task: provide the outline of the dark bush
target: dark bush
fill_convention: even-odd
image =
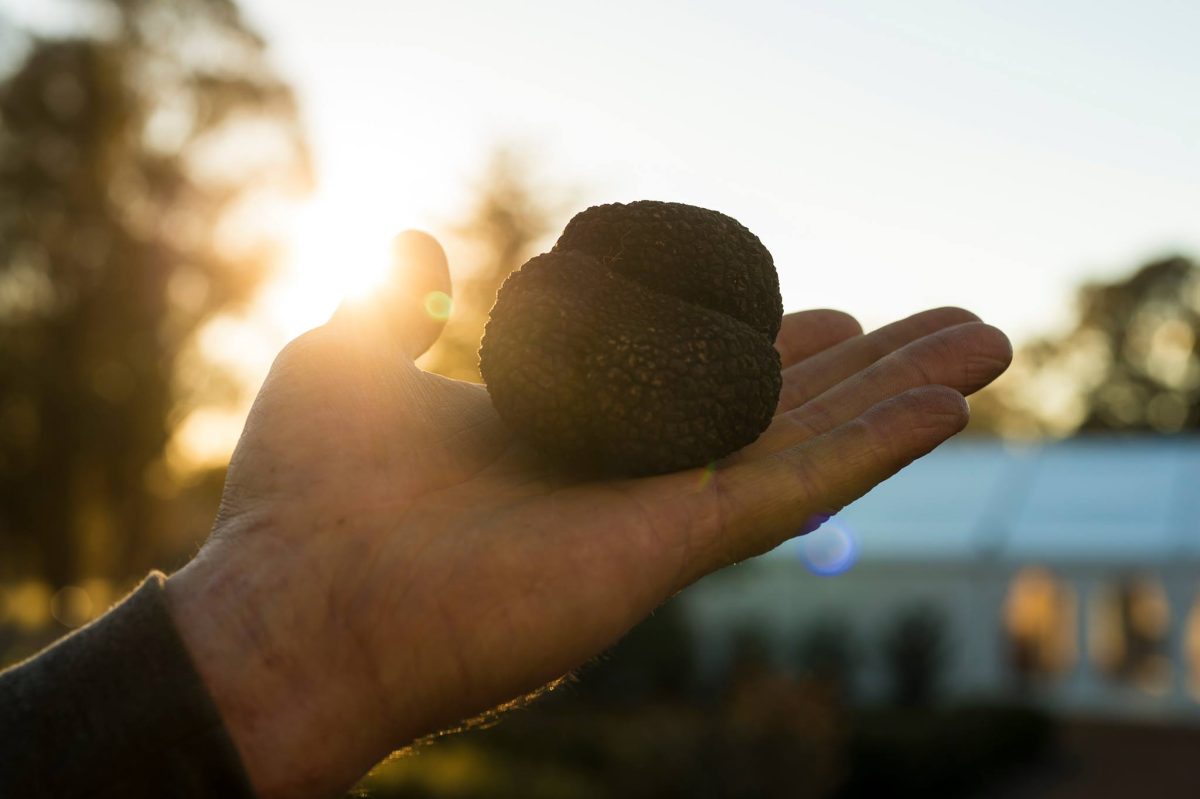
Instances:
[[[1034,764],[1050,753],[1053,736],[1053,720],[1043,711],[1020,706],[975,704],[944,711],[935,710],[889,709],[867,711],[857,714],[850,745],[850,778],[838,794],[839,798],[913,795],[947,797],[970,795],[1010,773]]]

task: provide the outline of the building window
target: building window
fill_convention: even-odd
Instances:
[[[1165,592],[1158,580],[1142,577],[1123,578],[1098,592],[1089,601],[1089,652],[1098,669],[1113,681],[1128,684],[1150,693],[1162,693],[1170,687],[1171,666],[1167,651],[1170,622],[1170,609]]]
[[[1189,613],[1186,629],[1184,631],[1184,655],[1186,662],[1186,673],[1188,684],[1188,689],[1194,698],[1200,701],[1200,596],[1197,596]]]
[[[1044,568],[1028,567],[1018,572],[1011,583],[1004,607],[1004,617],[1010,663],[1015,675],[1021,680],[1059,676],[1071,668],[1077,659],[1076,625],[1077,604],[1074,590],[1070,585]]]

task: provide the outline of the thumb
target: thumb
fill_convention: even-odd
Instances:
[[[447,257],[439,242],[430,234],[416,230],[405,230],[395,238],[393,271],[384,290],[382,298],[385,305],[390,307],[397,316],[398,333],[408,354],[415,359],[422,354],[436,341],[450,315],[452,290]]]
[[[415,360],[435,342],[445,325],[451,310],[451,284],[447,258],[443,249],[433,236],[419,230],[406,230],[397,235],[393,247],[393,265],[386,281],[368,299],[344,302],[331,321],[333,325],[352,326],[362,332],[369,329],[371,338],[382,337],[390,344],[402,348],[407,355]]]

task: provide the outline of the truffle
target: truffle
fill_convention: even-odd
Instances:
[[[783,316],[777,276],[770,254],[756,236],[732,218],[714,211],[676,203],[643,201],[592,207],[573,217],[551,252],[534,257],[502,284],[491,312],[480,350],[480,369],[497,412],[510,428],[543,452],[578,465],[624,475],[654,474],[705,465],[752,443],[771,422],[781,387],[780,360],[773,343]]]

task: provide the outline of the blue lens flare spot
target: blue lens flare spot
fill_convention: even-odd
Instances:
[[[849,527],[834,516],[819,525],[816,529],[800,538],[795,539],[799,558],[809,571],[818,576],[836,576],[849,571],[857,561],[859,553],[859,543],[857,537]],[[813,523],[820,522],[816,518]]]

